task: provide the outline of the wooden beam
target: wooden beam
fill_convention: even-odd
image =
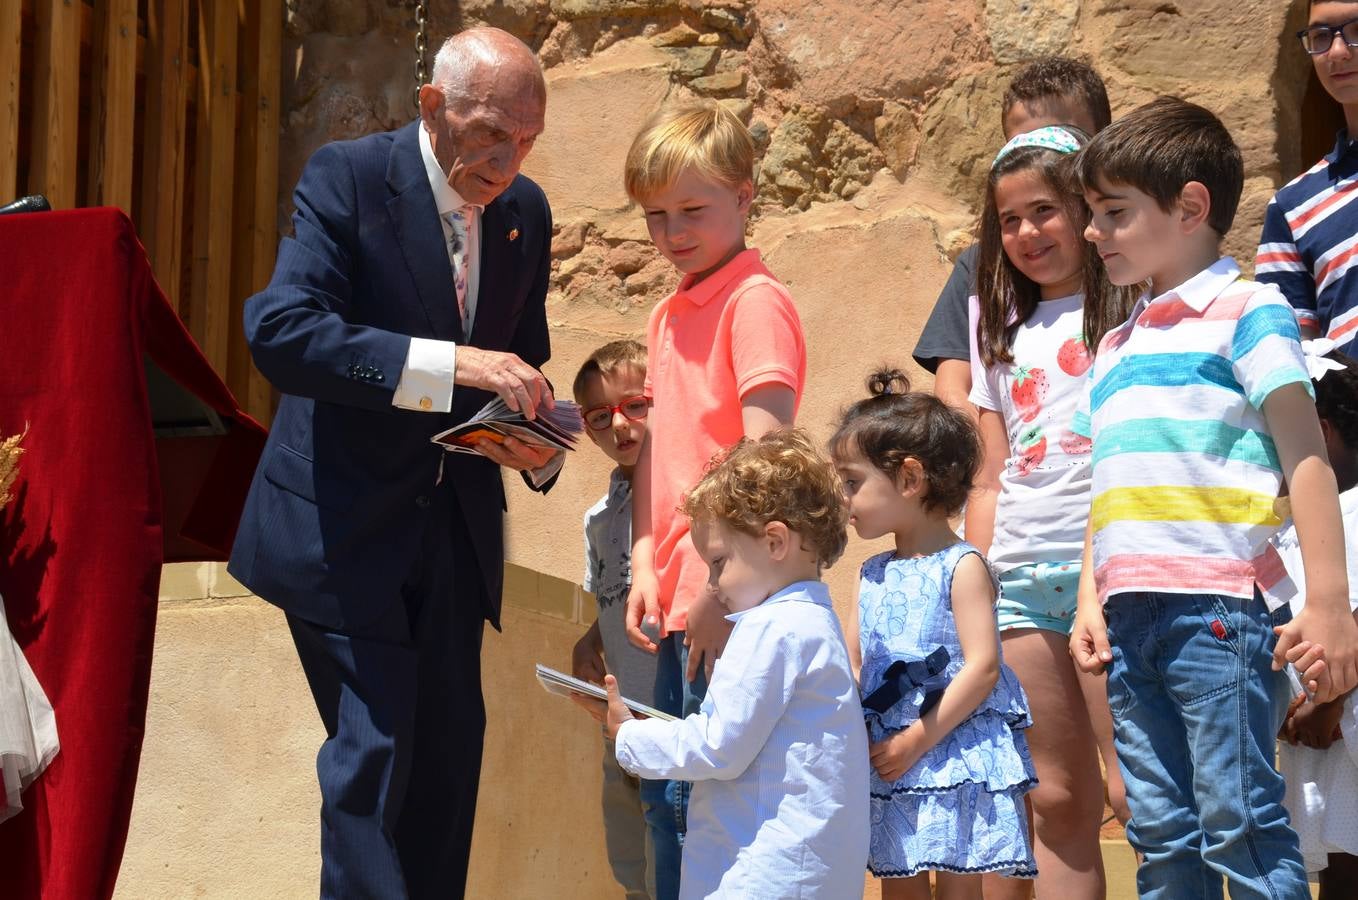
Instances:
[[[233,253],[228,384],[240,403],[253,416],[266,423],[272,417],[273,389],[252,363],[243,329],[243,301],[267,285],[274,265],[277,239],[279,119],[279,100],[284,12],[283,0],[244,0],[245,15],[242,90],[236,157],[235,235]]]
[[[29,179],[29,192],[45,194],[54,208],[73,208],[77,203],[78,127],[81,3],[77,0],[37,0],[34,72],[35,85]]]
[[[176,309],[180,292],[184,188],[188,20],[188,12],[182,0],[148,0],[145,76],[145,109],[141,142],[142,156],[142,190],[138,231],[148,252],[155,277]]]
[[[228,375],[231,304],[232,216],[237,90],[238,5],[234,0],[199,0],[199,79],[193,225],[193,263],[188,325],[205,356],[222,378]]]
[[[116,206],[131,214],[132,201],[137,33],[137,0],[103,0],[97,6],[92,47],[91,150],[89,157],[88,205]]]
[[[16,198],[17,192],[18,136],[20,93],[22,0],[0,0],[0,204]]]

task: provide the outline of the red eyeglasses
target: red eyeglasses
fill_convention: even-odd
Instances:
[[[622,400],[618,405],[610,406],[605,404],[590,408],[583,413],[583,419],[589,428],[596,431],[605,431],[611,427],[614,414],[620,412],[629,420],[637,421],[645,419],[648,414],[650,403],[645,396],[634,396]]]

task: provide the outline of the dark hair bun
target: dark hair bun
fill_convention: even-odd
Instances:
[[[898,369],[890,368],[883,368],[872,373],[868,378],[866,384],[870,397],[880,397],[886,395],[902,395],[910,392],[910,382],[905,373]]]

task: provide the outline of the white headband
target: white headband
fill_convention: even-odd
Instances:
[[[1326,358],[1326,354],[1335,349],[1336,345],[1334,341],[1328,338],[1319,338],[1310,340],[1303,340],[1301,344],[1309,376],[1312,381],[1320,381],[1328,371],[1342,371],[1346,367],[1340,362]]]
[[[996,155],[992,163],[992,169],[1007,155],[1016,149],[1027,146],[1038,147],[1064,153],[1074,153],[1082,147],[1076,137],[1064,128],[1057,126],[1045,126],[1029,132],[1016,135],[1007,142]]]

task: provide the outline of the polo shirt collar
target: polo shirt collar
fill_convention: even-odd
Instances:
[[[760,262],[760,252],[754,248],[748,248],[735,256],[723,266],[695,286],[692,282],[693,276],[687,275],[682,279],[676,291],[676,296],[681,296],[696,306],[701,306],[717,296],[725,294],[729,285],[751,268]]]
[[[1335,145],[1330,153],[1324,158],[1330,167],[1335,166],[1358,147],[1358,142],[1351,139],[1346,129],[1341,129],[1337,132]]]
[[[1177,299],[1198,313],[1203,311],[1234,282],[1240,278],[1240,269],[1232,257],[1222,257],[1209,267],[1175,288],[1149,300],[1149,304],[1171,299]]]
[[[735,622],[754,611],[774,604],[792,601],[810,602],[828,609],[833,609],[828,587],[824,582],[816,580],[796,582],[774,593],[760,604],[747,610],[730,614],[725,617],[728,621]]]
[[[420,153],[440,217],[452,211],[468,207],[481,211],[485,208],[481,205],[467,203],[449,183],[447,176],[442,170],[434,154],[427,128],[421,123],[418,129],[418,136]]]

